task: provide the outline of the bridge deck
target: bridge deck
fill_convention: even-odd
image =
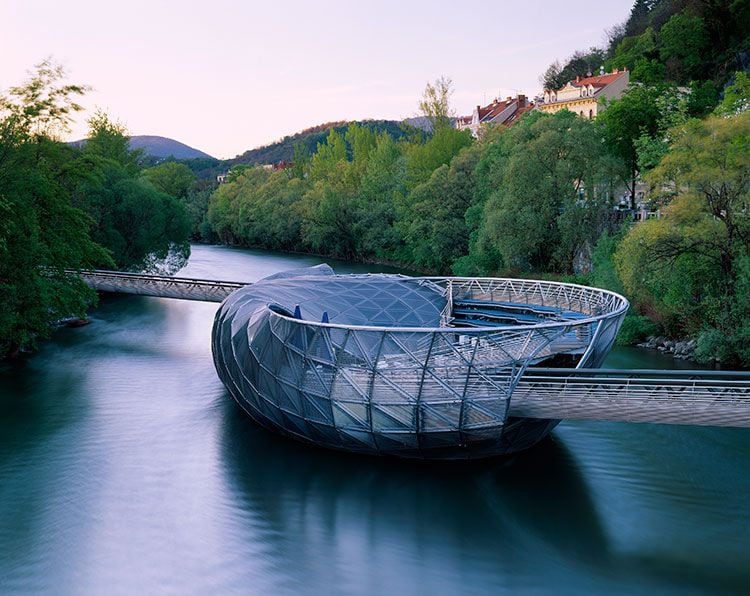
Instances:
[[[511,416],[544,418],[600,420],[737,427],[750,427],[750,372],[654,370],[578,369],[532,368],[526,372],[513,392],[510,408]]]
[[[521,378],[512,395],[509,415],[517,417],[643,422],[740,427],[750,427],[750,372],[687,371],[529,368]],[[115,272],[98,270],[94,271],[70,272],[80,275],[87,284],[99,291],[214,302],[220,302],[234,291],[249,284],[242,283]]]
[[[104,292],[121,293],[199,301],[222,302],[229,294],[247,285],[246,283],[197,279],[97,270],[87,270],[80,272],[71,272],[79,275],[92,289]]]

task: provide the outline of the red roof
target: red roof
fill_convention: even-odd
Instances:
[[[579,87],[591,85],[599,88],[604,87],[612,83],[619,78],[625,75],[627,71],[621,71],[597,76],[586,77],[575,81],[571,81],[571,85]]]
[[[516,103],[518,107],[513,112],[503,123],[514,119],[514,115],[527,111],[530,103],[523,95],[514,98],[510,97],[505,100],[495,100],[489,105],[482,107],[478,107],[479,122],[484,122],[491,121],[502,113],[506,109]]]

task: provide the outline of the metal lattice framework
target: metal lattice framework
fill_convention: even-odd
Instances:
[[[328,268],[269,278],[232,294],[216,315],[213,338],[214,360],[220,376],[239,404],[257,421],[283,434],[332,448],[415,457],[466,458],[506,453],[527,447],[545,436],[557,421],[508,418],[512,394],[527,367],[565,354],[573,364],[599,365],[609,350],[628,305],[624,298],[603,290],[553,282],[457,278],[412,278],[388,275],[336,275]]]
[[[487,278],[416,278],[394,275],[335,275],[328,266],[275,274],[254,284],[95,271],[81,273],[85,281],[100,291],[222,302],[215,319],[212,342],[216,370],[233,397],[257,422],[288,436],[332,448],[413,457],[453,459],[490,456],[525,449],[545,437],[562,418],[750,427],[750,373],[715,373],[703,371],[604,370],[600,366],[609,351],[629,304],[622,296],[599,289],[545,281]]]

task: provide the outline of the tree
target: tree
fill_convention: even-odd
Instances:
[[[421,114],[429,120],[433,131],[452,126],[452,119],[455,115],[450,103],[450,99],[453,92],[451,79],[447,77],[441,76],[432,83],[427,83],[424,90],[423,95],[419,103],[419,107]]]
[[[641,303],[646,303],[676,332],[695,332],[707,328],[717,330],[731,343],[741,333],[750,333],[744,298],[748,271],[744,264],[750,252],[750,213],[746,210],[750,196],[750,113],[746,112],[732,118],[710,117],[701,121],[692,119],[673,133],[675,139],[665,157],[647,178],[664,205],[661,218],[635,226],[625,238],[616,256],[618,271],[627,291]]]
[[[430,139],[423,143],[411,143],[405,149],[407,173],[409,187],[412,188],[429,179],[433,171],[442,165],[447,164],[465,147],[469,146],[473,141],[471,134],[468,130],[460,131],[451,127],[443,127],[436,130]]]
[[[656,33],[651,27],[647,27],[644,32],[637,36],[630,36],[623,38],[616,48],[614,55],[607,63],[607,69],[620,68],[629,68],[635,71],[634,75],[639,71],[652,77],[652,71],[655,68],[651,60],[658,57]]]
[[[131,151],[129,147],[129,141],[126,128],[122,123],[111,120],[105,112],[98,110],[87,120],[89,127],[89,134],[84,146],[84,153],[89,156],[94,156],[115,162],[125,169],[128,175],[135,176],[140,172],[139,162],[143,154],[142,150]]]
[[[545,89],[558,89],[578,76],[585,77],[598,72],[604,61],[604,52],[601,48],[592,47],[587,52],[577,51],[567,60],[564,66],[560,65],[559,60],[552,63],[542,77],[542,82]]]
[[[84,268],[111,263],[106,251],[92,242],[88,232],[92,221],[83,212],[72,205],[68,188],[74,175],[66,167],[74,157],[74,149],[51,138],[67,129],[72,114],[81,109],[75,99],[86,91],[86,86],[64,84],[64,69],[47,60],[38,65],[27,83],[10,89],[8,93],[0,96],[0,358],[13,354],[50,334],[57,320],[71,315],[83,316],[97,296],[78,279],[65,273],[64,268]]]
[[[561,77],[562,66],[558,60],[554,60],[549,66],[540,78],[540,82],[545,90],[550,89],[557,89],[564,85],[564,82]]]
[[[738,115],[746,111],[750,108],[750,77],[744,72],[737,72],[734,76],[734,82],[725,89],[724,93],[724,97],[715,112],[718,116],[729,117]]]
[[[340,160],[329,173],[325,181],[319,179],[304,196],[300,204],[303,216],[302,233],[303,240],[316,252],[330,254],[341,258],[352,259],[356,257],[357,238],[356,227],[356,188],[352,183],[349,163]]]
[[[450,165],[442,165],[433,172],[428,181],[416,187],[405,200],[406,207],[401,224],[403,228],[410,261],[420,268],[440,273],[448,273],[453,262],[468,252],[469,231],[465,218],[465,213],[475,200],[475,185],[474,170],[480,154],[479,147],[475,145],[462,149],[460,153],[450,161]]]
[[[132,270],[157,270],[173,272],[185,265],[190,251],[188,240],[191,227],[184,204],[174,197],[158,191],[151,183],[141,178],[138,163],[138,153],[128,150],[128,140],[124,127],[109,120],[106,114],[99,112],[89,120],[90,129],[89,136],[79,159],[78,168],[88,172],[73,193],[75,204],[86,210],[93,220],[92,238],[110,251],[117,267]]]
[[[310,158],[310,153],[304,144],[300,142],[296,142],[293,147],[292,166],[292,174],[298,178],[303,178],[309,172]]]
[[[726,295],[731,296],[734,290],[734,260],[750,246],[750,215],[747,208],[747,202],[750,197],[750,114],[746,112],[732,118],[710,117],[702,121],[694,120],[687,123],[679,132],[678,138],[660,164],[652,173],[649,179],[653,185],[662,188],[662,200],[672,202],[678,200],[698,202],[706,215],[719,224],[723,231],[720,237],[712,237],[708,245],[716,254]],[[692,250],[703,250],[707,249],[706,243],[699,243]],[[696,242],[688,241],[692,247]]]
[[[183,164],[170,161],[144,170],[142,174],[144,178],[150,182],[156,190],[167,194],[178,199],[186,200],[190,191],[193,187],[196,181],[196,177],[190,168]]]
[[[605,33],[607,40],[607,45],[605,54],[607,58],[611,58],[614,54],[616,48],[625,36],[626,34],[626,22],[622,22],[614,25],[612,27],[605,29]]]
[[[11,87],[6,95],[0,95],[0,111],[3,115],[3,128],[7,136],[9,130],[14,129],[20,138],[43,137],[56,140],[60,134],[68,131],[73,114],[83,109],[77,102],[76,98],[85,94],[91,88],[85,85],[63,83],[66,76],[65,69],[48,58],[35,66],[35,70],[27,82],[20,86]]]
[[[613,165],[601,151],[602,140],[598,130],[591,121],[579,118],[569,111],[563,111],[551,116],[535,114],[522,120],[500,138],[493,168],[498,168],[494,173],[483,172],[481,178],[492,176],[495,186],[484,207],[484,220],[472,248],[495,246],[503,267],[524,271],[549,271],[572,272],[575,258],[588,243],[591,247],[608,223]],[[488,262],[482,255],[475,255],[475,261]],[[481,193],[484,182],[478,181],[478,189]]]
[[[631,86],[620,99],[613,100],[597,118],[596,123],[601,128],[604,140],[612,153],[620,159],[625,167],[623,177],[629,188],[631,209],[635,209],[636,185],[639,173],[638,154],[636,140],[645,135],[652,137],[658,134],[661,114],[659,110],[657,99],[662,91],[658,88],[642,86]]]
[[[374,149],[369,153],[367,163],[361,177],[355,206],[357,249],[357,254],[367,257],[394,259],[402,240],[398,230],[394,226],[396,218],[396,207],[398,200],[406,194],[406,163],[402,152],[403,144],[397,144],[388,133],[380,133],[377,138]]]
[[[311,159],[310,166],[310,175],[313,180],[322,180],[333,174],[336,170],[339,163],[347,161],[347,149],[345,137],[334,129],[331,129],[324,143],[318,143],[316,151]]]
[[[629,36],[640,34],[646,27],[649,21],[649,15],[655,4],[657,4],[657,0],[635,0],[628,19],[625,24],[625,34]]]
[[[673,15],[660,31],[660,58],[666,65],[672,79],[680,82],[684,82],[693,78],[700,77],[706,62],[704,55],[708,48],[709,40],[708,33],[702,19],[697,16],[691,16],[683,12]]]

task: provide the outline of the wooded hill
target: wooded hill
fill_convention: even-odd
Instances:
[[[331,129],[343,134],[349,125],[348,121],[337,121],[322,124],[303,130],[293,135],[289,135],[276,142],[247,151],[233,159],[223,160],[227,168],[236,165],[257,165],[278,163],[284,161],[292,161],[295,146],[300,146],[308,154],[313,154],[316,150],[319,143],[324,143]],[[396,140],[406,136],[410,128],[397,121],[389,120],[365,120],[356,122],[357,124],[374,132],[386,132]]]

